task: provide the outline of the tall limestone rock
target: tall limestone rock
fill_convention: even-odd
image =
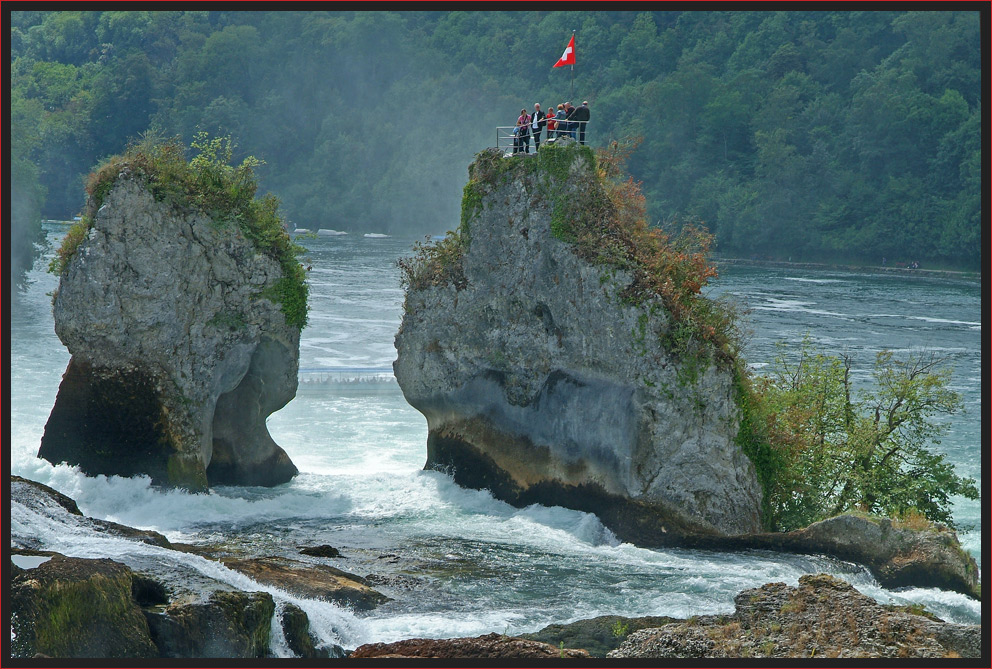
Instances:
[[[233,222],[221,223],[189,207],[179,207],[153,197],[146,180],[131,174],[126,166],[109,184],[88,234],[62,270],[54,307],[55,331],[72,355],[42,440],[39,456],[54,463],[69,462],[89,474],[148,475],[158,484],[201,490],[212,484],[274,485],[288,481],[298,472],[286,453],[272,440],[265,426],[266,417],[292,400],[297,389],[300,326],[288,324],[272,291],[284,274],[279,261],[257,250]]]
[[[420,258],[404,262],[408,283],[402,323],[395,340],[398,356],[393,369],[407,401],[426,416],[429,430],[426,468],[450,472],[459,485],[488,490],[510,503],[559,505],[596,513],[619,538],[644,545],[693,544],[693,540],[759,531],[761,492],[752,463],[735,442],[741,424],[729,365],[673,354],[663,342],[675,323],[657,297],[638,302],[627,298],[634,274],[621,266],[580,258],[569,218],[589,214],[582,207],[604,200],[590,149],[568,144],[543,147],[537,157],[506,157],[484,151],[470,168],[461,228]]]

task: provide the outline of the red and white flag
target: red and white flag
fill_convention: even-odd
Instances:
[[[553,67],[558,67],[568,65],[575,65],[575,35],[573,34],[560,59],[555,64]]]

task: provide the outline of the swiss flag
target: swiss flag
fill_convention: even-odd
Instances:
[[[555,64],[553,67],[558,67],[568,65],[575,65],[575,35],[573,34],[569,42],[560,59]]]

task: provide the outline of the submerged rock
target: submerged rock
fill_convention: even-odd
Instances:
[[[742,591],[735,597],[736,611],[732,616],[704,616],[635,632],[616,650],[607,655],[611,658],[767,657],[809,658],[814,657],[862,658],[881,657],[912,658],[981,657],[982,626],[946,623],[913,608],[882,605],[859,592],[846,582],[825,574],[800,576],[798,588],[776,583]]]
[[[300,328],[290,325],[270,295],[284,274],[278,261],[257,251],[234,223],[226,223],[155,200],[143,181],[124,172],[115,180],[94,217],[92,228],[62,272],[54,304],[55,331],[72,355],[42,439],[39,456],[54,463],[68,462],[93,475],[149,475],[154,483],[203,491],[209,484],[274,485],[288,481],[298,470],[266,430],[265,419],[296,395]]]
[[[299,547],[300,553],[304,555],[315,557],[334,558],[338,558],[342,557],[340,552],[337,548],[327,545],[318,545],[320,546]]]
[[[292,603],[287,603],[281,610],[281,625],[288,646],[295,655],[302,658],[326,658],[331,657],[331,649],[318,647],[315,643],[315,639],[310,630],[309,616],[301,609]],[[333,657],[341,657],[340,653],[335,653]]]
[[[482,154],[470,168],[462,230],[446,242],[433,265],[422,267],[407,288],[402,323],[395,340],[398,356],[393,369],[406,400],[426,416],[429,430],[426,468],[449,472],[460,486],[485,489],[514,505],[559,505],[596,513],[619,538],[643,545],[680,544],[693,535],[735,535],[758,531],[761,493],[753,465],[735,442],[741,424],[731,371],[711,360],[682,357],[661,344],[673,325],[659,298],[634,305],[624,297],[634,278],[629,272],[585,260],[559,230],[565,202],[603,196],[587,146],[546,147],[531,161]]]
[[[552,646],[548,644],[493,633],[477,637],[446,639],[412,639],[389,643],[374,643],[362,645],[350,654],[350,658],[515,658],[573,659],[590,657],[586,651]]]

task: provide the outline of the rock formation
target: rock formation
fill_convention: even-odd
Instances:
[[[300,328],[290,325],[270,295],[283,274],[279,262],[257,251],[233,223],[220,221],[155,200],[142,180],[123,171],[104,197],[87,236],[61,274],[54,306],[55,330],[72,355],[43,436],[39,456],[51,461],[78,465],[85,473],[130,476],[147,473],[155,483],[203,491],[209,484],[274,485],[288,481],[298,470],[266,431],[265,418],[291,400],[296,393]]]
[[[770,657],[810,658],[815,657],[863,658],[886,657],[910,658],[981,657],[982,626],[946,623],[920,609],[880,604],[859,592],[846,582],[825,574],[800,576],[798,588],[775,582],[743,591],[735,597],[736,612],[731,616],[703,616],[632,633],[619,648],[607,654],[609,658]]]
[[[408,402],[426,416],[429,430],[427,468],[448,471],[461,486],[484,488],[514,505],[541,503],[595,512],[619,538],[645,545],[677,544],[694,535],[735,535],[758,531],[761,493],[752,464],[735,442],[741,422],[730,371],[713,362],[682,358],[661,343],[674,324],[657,298],[636,306],[624,297],[633,280],[630,272],[584,260],[559,229],[569,201],[595,196],[599,186],[588,147],[546,146],[533,158],[502,158],[483,152],[470,168],[461,230],[442,244],[434,262],[418,268],[407,289],[403,320],[396,338],[395,375]]]

